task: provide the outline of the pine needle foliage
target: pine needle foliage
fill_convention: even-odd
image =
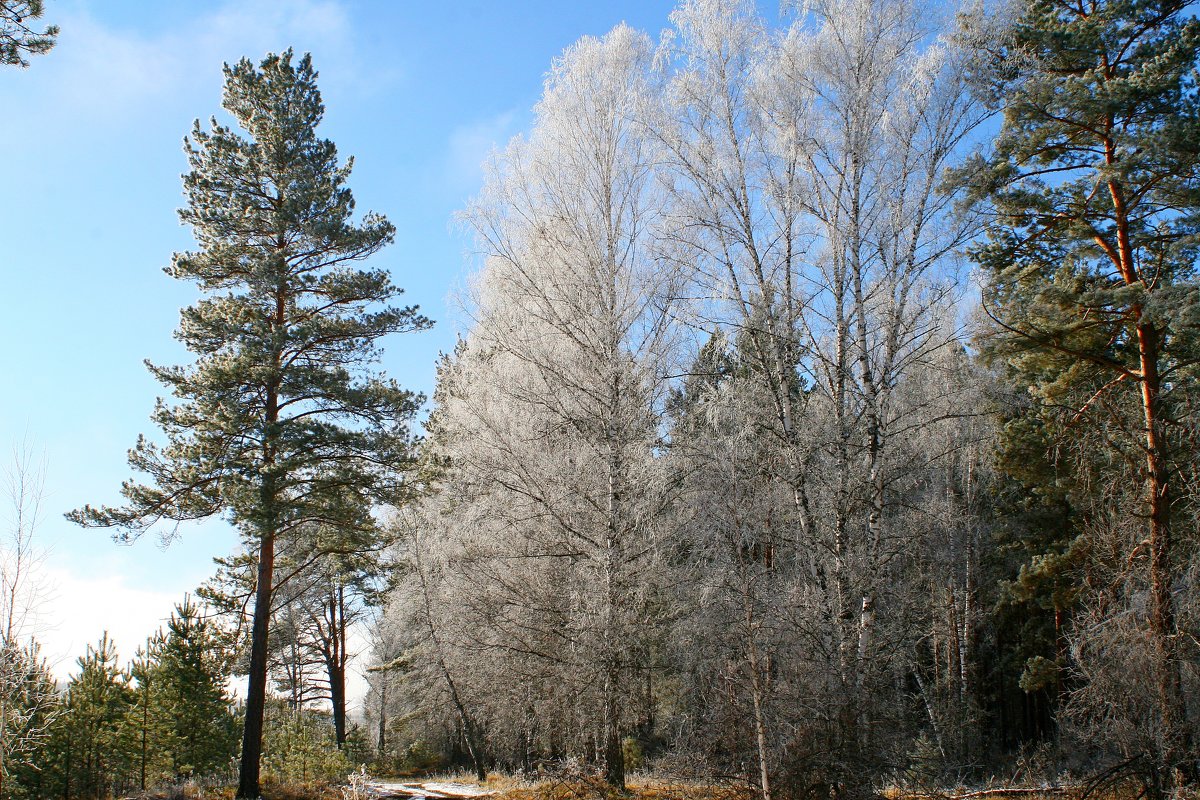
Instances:
[[[1004,120],[992,154],[967,164],[961,172],[997,214],[988,241],[973,252],[986,277],[984,305],[994,327],[983,343],[986,354],[1004,367],[1015,386],[1028,386],[1061,441],[1105,443],[1089,449],[1089,466],[1124,478],[1118,491],[1131,499],[1126,515],[1146,527],[1149,597],[1146,628],[1155,650],[1160,740],[1150,757],[1176,786],[1196,781],[1194,730],[1189,730],[1182,680],[1177,601],[1171,596],[1191,543],[1179,513],[1191,498],[1179,471],[1193,457],[1190,407],[1200,355],[1200,127],[1200,23],[1185,0],[1032,0],[1022,5],[1008,35],[995,44],[978,75],[992,96],[1003,99]],[[1022,420],[1008,428],[1011,440]]]
[[[163,520],[179,522],[221,514],[238,526],[259,558],[240,796],[256,798],[266,675],[266,650],[275,543],[308,525],[325,524],[345,530],[373,531],[370,504],[395,498],[411,445],[408,425],[422,399],[373,368],[380,354],[377,342],[388,334],[424,329],[431,323],[412,306],[392,305],[401,292],[384,270],[354,267],[393,241],[394,227],[381,215],[370,213],[353,223],[354,200],[346,184],[354,161],[339,164],[335,144],[316,135],[324,110],[310,56],[296,60],[290,51],[268,55],[257,67],[247,59],[225,68],[224,106],[246,135],[213,119],[207,131],[198,121],[184,144],[191,169],[183,178],[187,203],[179,217],[192,228],[199,249],[175,254],[167,274],[197,284],[203,298],[183,311],[176,336],[197,359],[187,366],[147,365],[156,378],[171,390],[176,402],[158,401],[152,417],[167,439],[162,447],[141,436],[129,456],[130,465],[150,480],[125,482],[123,507],[85,507],[68,515],[82,525],[114,528],[118,539],[134,538]]]
[[[0,0],[0,65],[23,67],[29,67],[28,56],[45,54],[55,46],[59,28],[55,25],[50,25],[42,29],[31,24],[42,17],[44,10],[43,0]]]

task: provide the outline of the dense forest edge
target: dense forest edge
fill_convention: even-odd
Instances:
[[[147,367],[167,390],[131,451],[121,506],[83,505],[67,518],[125,541],[210,516],[230,521],[243,541],[133,655],[99,635],[66,682],[55,680],[37,642],[43,462],[23,443],[7,467],[0,589],[0,800],[452,796],[458,791],[532,800],[626,796],[644,798],[1183,798],[1200,794],[1200,23],[1185,0],[1016,0],[931,10],[917,0],[828,0],[788,5],[770,22],[750,0],[681,0],[658,39],[625,25],[575,43],[551,63],[530,130],[491,155],[483,187],[456,220],[474,240],[478,267],[462,294],[463,334],[440,360],[430,403],[377,368],[382,346],[433,325],[382,269],[361,265],[393,242],[396,228],[379,213],[355,214],[350,160],[316,132],[325,111],[311,57],[288,51],[224,66],[224,108],[237,126],[197,121],[185,140],[184,208],[197,249],[174,254],[165,272],[198,288],[175,333],[195,361]],[[40,0],[0,0],[0,65],[15,72],[52,57],[56,35]],[[364,636],[369,689],[358,715],[347,698],[348,671]]]

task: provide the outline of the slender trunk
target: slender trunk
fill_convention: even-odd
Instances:
[[[524,739],[523,764],[526,775],[532,774],[536,754],[537,718],[532,703],[525,706],[525,721],[522,728]]]
[[[381,677],[380,690],[379,717],[377,735],[377,750],[381,760],[385,754],[386,744],[386,722],[387,684],[387,676]]]
[[[346,708],[345,671],[343,667],[339,665],[329,670],[331,704],[333,709],[333,718],[336,744],[338,749],[344,749],[346,738]]]
[[[753,600],[747,590],[743,593],[748,641],[748,665],[750,669],[752,699],[754,715],[755,736],[759,766],[759,782],[763,800],[772,799],[769,771],[769,754],[764,705],[765,695],[763,668],[756,640],[756,632],[757,622],[754,617]]]
[[[68,800],[71,795],[71,784],[73,747],[70,738],[67,739],[64,769],[63,799]],[[71,712],[72,708],[69,699],[67,705],[67,713]]]
[[[623,792],[625,788],[625,764],[620,732],[620,704],[619,697],[620,665],[616,651],[618,646],[615,615],[617,600],[615,589],[615,553],[616,543],[610,530],[609,552],[607,556],[606,618],[605,623],[605,676],[603,690],[603,735],[604,777],[609,785]],[[610,514],[614,498],[610,493]]]
[[[466,710],[455,687],[451,684],[452,698],[464,727],[464,736],[469,754],[477,779],[482,782],[487,780],[486,767],[480,743],[481,739],[472,719]]]
[[[477,777],[481,781],[485,781],[487,776],[481,737],[473,718],[465,706],[449,668],[434,621],[432,600],[422,561],[419,541],[415,541],[413,550],[417,575],[421,585],[425,619],[438,664],[461,724],[469,755]]]
[[[141,790],[145,792],[146,786],[146,772],[148,748],[148,715],[149,693],[149,685],[147,685],[145,696],[143,703],[143,713],[141,737],[141,753],[140,786]]]
[[[913,668],[913,674],[929,719],[936,744],[944,760],[946,755],[943,738],[937,716],[918,668]],[[934,652],[934,664],[939,658],[935,647]]]
[[[452,701],[460,720],[468,752],[477,778],[481,781],[485,781],[487,776],[479,733],[472,717],[468,712],[462,700],[444,659],[440,656],[440,647],[438,659],[451,696]]]
[[[847,233],[848,268],[857,352],[858,382],[864,404],[867,440],[863,470],[867,479],[868,503],[865,540],[862,549],[866,568],[860,579],[860,603],[854,676],[854,708],[852,720],[855,730],[850,732],[862,754],[870,751],[869,735],[871,727],[866,717],[867,672],[871,663],[872,637],[876,614],[877,559],[882,538],[884,483],[879,463],[882,449],[881,391],[871,360],[870,327],[872,323],[865,290],[867,264],[864,260],[864,214],[862,194],[864,189],[864,167],[860,160],[858,147],[851,147],[849,178],[851,182],[850,190],[849,229]],[[839,366],[849,371],[849,364]]]
[[[836,480],[834,506],[833,612],[840,686],[838,737],[848,763],[857,762],[858,738],[858,672],[856,660],[858,651],[858,632],[856,628],[852,577],[849,573],[852,555],[850,538],[851,512],[851,457],[852,416],[850,407],[851,325],[847,305],[847,255],[844,249],[834,256],[833,288],[835,311],[835,349],[833,366],[833,397],[836,437]]]
[[[267,531],[261,536],[254,615],[252,623],[251,648],[239,781],[236,797],[245,800],[252,800],[260,796],[259,780],[267,678],[268,655],[267,646],[272,588],[275,540],[273,532]]]
[[[344,748],[346,740],[346,635],[345,592],[343,586],[338,585],[329,595],[330,648],[326,659],[336,743],[339,750]]]
[[[622,558],[623,508],[622,485],[623,471],[619,444],[620,376],[617,366],[619,348],[616,336],[613,336],[610,346],[613,369],[611,379],[609,403],[609,417],[606,428],[608,455],[608,483],[606,524],[604,636],[604,652],[602,656],[605,671],[603,700],[604,726],[603,734],[604,776],[607,783],[621,792],[625,791],[625,763],[620,731],[621,717],[620,692],[622,635],[618,628],[618,608],[623,599],[619,588],[618,575]]]
[[[753,680],[755,685],[753,691],[753,703],[754,707],[756,740],[759,759],[760,787],[763,800],[772,800],[769,775],[768,748],[764,713],[758,675]]]

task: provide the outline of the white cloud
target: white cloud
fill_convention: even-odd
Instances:
[[[38,641],[55,677],[63,682],[77,671],[77,659],[107,631],[110,640],[115,643],[121,665],[130,660],[138,647],[143,646],[150,635],[165,625],[175,605],[182,598],[176,593],[149,590],[128,585],[127,578],[113,571],[85,577],[64,568],[45,568],[41,575],[40,608],[28,630]],[[347,675],[347,700],[350,713],[357,716],[367,692],[366,669],[370,646],[367,626],[359,623],[350,630],[349,648],[352,655]],[[240,696],[245,697],[245,678],[230,680],[229,688]]]
[[[148,590],[128,585],[126,577],[116,573],[105,573],[83,576],[62,568],[46,568],[42,576],[48,599],[48,609],[39,615],[39,630],[34,631],[54,675],[61,680],[76,670],[76,659],[84,654],[88,645],[94,645],[106,630],[116,645],[122,662],[131,658],[136,648],[144,644],[148,636],[164,625],[179,597],[174,593]]]
[[[191,19],[185,32],[175,29],[148,34],[107,26],[86,12],[60,11],[53,21],[63,29],[52,57],[40,60],[28,76],[42,82],[45,90],[38,99],[44,111],[61,125],[127,126],[139,119],[152,118],[170,107],[186,107],[192,116],[206,116],[205,106],[196,106],[196,93],[215,94],[220,84],[220,65],[245,56],[255,60],[293,45],[298,52],[313,51],[318,70],[327,71],[335,85],[361,91],[369,71],[360,68],[349,17],[340,3],[329,0],[294,0],[286,4],[268,0],[230,0],[213,12]]]
[[[483,164],[494,149],[503,147],[514,134],[518,119],[517,114],[513,109],[485,119],[479,120],[455,127],[448,140],[445,167],[447,185],[458,191],[472,195],[480,189],[483,175]]]

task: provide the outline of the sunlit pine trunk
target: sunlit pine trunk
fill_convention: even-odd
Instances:
[[[260,796],[260,768],[268,669],[268,641],[274,573],[275,539],[277,533],[279,489],[275,473],[278,439],[279,389],[282,358],[280,342],[273,353],[272,375],[268,382],[264,412],[263,462],[259,498],[261,519],[258,524],[260,539],[254,611],[251,629],[251,646],[242,748],[236,797],[242,800],[253,800]],[[276,304],[272,321],[275,331],[281,331],[285,327],[288,293],[286,285],[281,282],[276,292]],[[286,242],[281,236],[276,245],[281,252],[286,248]]]
[[[1171,524],[1172,497],[1162,415],[1162,383],[1159,372],[1159,351],[1161,335],[1154,323],[1144,321],[1142,304],[1136,303],[1130,306],[1129,318],[1134,320],[1138,350],[1141,406],[1143,415],[1146,461],[1146,498],[1148,509],[1151,596],[1150,627],[1157,664],[1157,695],[1162,727],[1162,761],[1171,772],[1174,783],[1181,787],[1195,778],[1194,767],[1187,766],[1192,743],[1185,727],[1186,704],[1182,692],[1182,680],[1177,655],[1178,630],[1171,597],[1173,578]],[[1117,249],[1117,265],[1125,284],[1132,286],[1145,283],[1138,274],[1133,252],[1132,226],[1122,184],[1110,179],[1107,184],[1113,204]],[[1117,157],[1115,141],[1109,136],[1104,139],[1106,163],[1115,164]],[[1114,126],[1111,117],[1107,120],[1109,131]]]
[[[1157,366],[1158,335],[1152,324],[1138,326],[1139,350],[1143,380],[1141,393],[1146,430],[1147,488],[1149,510],[1151,602],[1150,626],[1158,664],[1157,686],[1164,741],[1163,761],[1173,773],[1172,778],[1177,786],[1186,785],[1194,776],[1186,765],[1191,751],[1189,737],[1184,729],[1186,710],[1176,644],[1178,633],[1171,595],[1173,580],[1171,525],[1171,489],[1165,457],[1159,406],[1161,389]]]

